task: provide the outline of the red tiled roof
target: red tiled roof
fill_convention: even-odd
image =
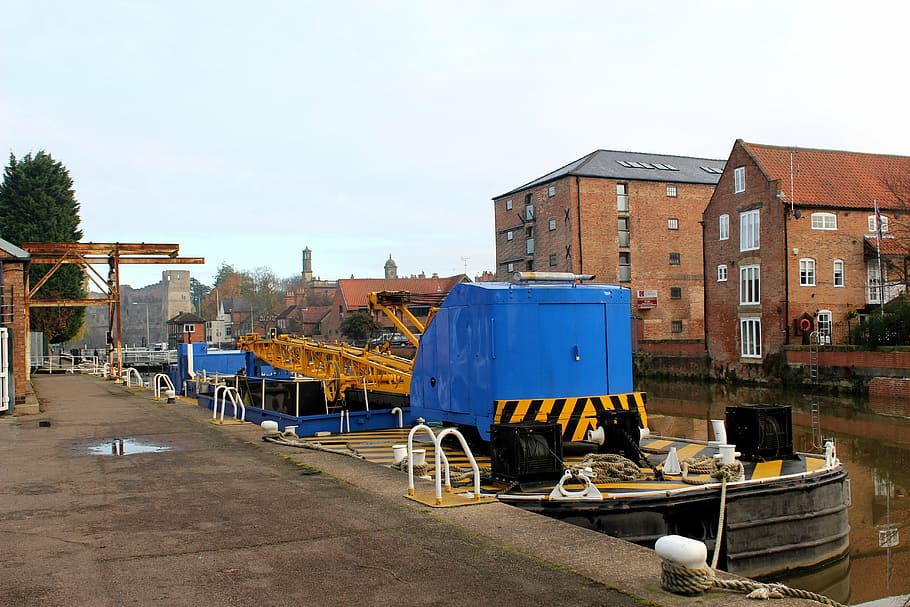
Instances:
[[[905,243],[898,239],[894,238],[881,238],[879,248],[881,255],[886,256],[900,256],[898,257],[910,256],[910,251]],[[866,236],[865,239],[867,245],[872,251],[876,251],[876,241],[875,237]]]
[[[902,208],[895,191],[902,193],[905,198],[910,194],[910,157],[791,147],[773,146],[742,142],[745,149],[756,161],[770,180],[779,180],[779,187],[784,194],[783,201],[809,205],[869,209],[873,208],[873,200],[877,200],[880,208],[891,209]],[[792,188],[793,200],[791,200],[791,154],[792,158]]]
[[[348,310],[364,307],[368,305],[368,293],[382,291],[407,291],[414,294],[423,294],[448,293],[454,285],[466,281],[464,274],[450,277],[405,278],[391,279],[367,278],[359,279],[355,278],[338,280],[338,285],[342,292]]]

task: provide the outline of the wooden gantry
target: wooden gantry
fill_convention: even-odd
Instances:
[[[30,242],[21,244],[22,249],[29,253],[31,264],[48,264],[52,267],[35,286],[30,286],[26,274],[26,327],[28,327],[28,310],[32,307],[73,307],[107,305],[109,310],[109,342],[111,374],[119,378],[122,370],[122,353],[119,267],[123,264],[156,264],[163,265],[186,264],[204,264],[206,259],[199,257],[180,257],[178,244],[118,243],[84,243]],[[106,297],[96,299],[62,298],[38,299],[35,294],[63,264],[77,264],[86,276]],[[103,273],[94,266],[107,266],[107,271]]]

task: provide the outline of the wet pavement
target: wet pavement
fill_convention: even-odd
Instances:
[[[458,508],[433,509],[404,498],[407,481],[402,473],[340,455],[273,445],[261,440],[262,431],[253,425],[211,424],[210,413],[181,398],[175,405],[153,400],[150,390],[134,390],[91,376],[57,375],[32,378],[42,411],[35,415],[0,417],[0,544],[3,560],[0,605],[303,605],[517,605],[616,606],[701,604],[752,605],[744,596],[713,592],[703,597],[685,598],[668,594],[659,589],[659,561],[653,551],[497,503]],[[775,601],[778,606],[816,604],[788,599]]]

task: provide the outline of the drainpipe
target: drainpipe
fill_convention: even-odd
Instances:
[[[698,223],[702,226],[702,243],[703,265],[703,314],[704,320],[705,352],[710,355],[710,351],[708,347],[708,328],[710,324],[707,321],[707,317],[705,314],[709,308],[708,303],[708,290],[707,286],[708,282],[708,273],[706,251],[706,244],[705,223],[704,219]]]
[[[578,226],[577,230],[578,234],[578,272],[579,274],[583,273],[582,236],[581,227],[582,221],[581,221],[580,186],[581,179],[580,176],[576,176],[576,184],[577,222]]]
[[[788,238],[788,228],[789,214],[787,211],[787,205],[783,205],[784,211],[783,215],[785,252],[784,253],[784,285],[785,287],[784,302],[785,335],[785,341],[787,345],[791,345],[790,323],[789,302],[789,262],[790,250]]]

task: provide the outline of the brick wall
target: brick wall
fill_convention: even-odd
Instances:
[[[16,405],[25,403],[29,369],[27,345],[28,326],[26,308],[25,279],[25,273],[28,263],[3,258],[2,263],[2,279],[4,291],[12,295],[12,324],[7,326],[10,330],[11,346],[13,357],[13,373]]]

